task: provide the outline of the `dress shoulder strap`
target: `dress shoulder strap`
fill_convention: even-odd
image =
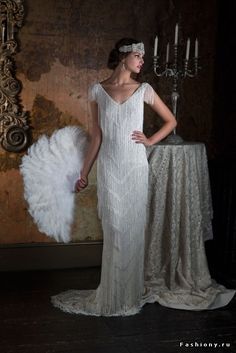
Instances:
[[[98,93],[98,85],[99,87],[98,83],[94,83],[90,85],[88,91],[88,100],[91,101],[96,101],[97,103]]]
[[[144,85],[144,102],[151,105],[154,103],[155,91],[149,83],[145,82]]]

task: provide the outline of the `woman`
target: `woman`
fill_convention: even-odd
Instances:
[[[159,142],[171,132],[176,126],[176,121],[174,116],[148,83],[141,84],[132,78],[132,74],[139,74],[144,62],[144,44],[136,40],[125,38],[117,42],[108,59],[108,67],[114,70],[112,75],[103,82],[94,84],[91,88],[89,94],[93,124],[90,144],[84,162],[80,177],[76,184],[77,193],[83,190],[88,184],[88,175],[97,156],[97,172],[98,212],[102,222],[104,243],[103,248],[101,280],[99,287],[95,290],[83,291],[71,290],[52,297],[53,304],[67,312],[106,316],[129,315],[135,314],[140,311],[142,304],[142,296],[144,292],[144,237],[146,218],[146,210],[148,183],[148,165],[145,146],[149,146]],[[163,127],[148,139],[142,131],[143,127],[143,115],[144,101],[164,120]]]

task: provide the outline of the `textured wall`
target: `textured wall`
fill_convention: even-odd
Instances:
[[[110,72],[105,67],[108,53],[115,41],[125,36],[130,36],[144,40],[146,47],[146,54],[143,78],[152,84],[168,104],[172,82],[155,78],[152,72],[153,37],[158,31],[162,55],[164,55],[166,42],[174,37],[174,26],[178,19],[182,27],[180,35],[185,39],[189,35],[193,41],[195,34],[199,36],[202,71],[198,78],[185,81],[180,89],[181,101],[179,112],[179,132],[185,139],[205,142],[210,156],[214,156],[215,148],[212,138],[213,80],[217,17],[216,0],[210,0],[205,3],[196,0],[180,1],[124,0],[72,0],[68,1],[54,0],[25,0],[26,15],[24,27],[19,31],[20,51],[16,56],[17,74],[23,85],[21,96],[24,109],[29,111],[33,142],[43,133],[51,134],[56,128],[71,124],[78,124],[87,130],[90,125],[87,98],[87,86],[95,81],[104,79]],[[23,198],[22,180],[18,168],[22,154],[13,154],[0,150],[0,215],[1,219],[0,236],[0,243],[41,242],[52,241],[44,235],[39,233],[27,211],[27,205]],[[77,197],[78,211],[73,233],[74,240],[100,239],[102,234],[96,214],[96,180],[94,171],[91,177],[91,185],[85,192]],[[150,135],[161,123],[147,107],[146,112],[145,131]]]

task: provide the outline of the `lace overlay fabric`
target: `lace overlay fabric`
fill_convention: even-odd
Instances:
[[[206,152],[204,144],[187,144],[181,145],[168,145],[162,144],[148,148],[147,152],[149,161],[149,192],[146,237],[145,262],[145,288],[146,292],[143,298],[144,302],[158,302],[165,306],[181,309],[195,310],[212,309],[226,305],[232,298],[235,293],[235,290],[228,290],[211,279],[205,253],[204,240],[213,239],[211,221],[213,215]]]

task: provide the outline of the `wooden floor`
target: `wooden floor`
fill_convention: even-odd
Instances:
[[[139,314],[131,317],[117,318],[91,317],[64,313],[50,304],[50,296],[67,289],[76,288],[80,289],[95,288],[99,284],[100,268],[83,269],[4,273],[0,273],[1,290],[0,295],[0,353],[161,353],[196,352],[200,353],[223,352],[236,352],[236,300],[230,303],[227,307],[212,311],[194,312],[165,308],[156,303],[146,305]],[[203,347],[212,343],[225,344],[230,343],[231,347]],[[192,343],[193,347],[185,346]]]

